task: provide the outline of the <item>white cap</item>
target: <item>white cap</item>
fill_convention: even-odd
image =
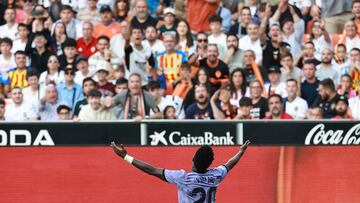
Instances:
[[[170,7],[168,7],[164,9],[164,15],[168,14],[169,13],[173,14],[174,16],[175,14],[175,9]]]
[[[101,61],[97,63],[96,66],[96,72],[101,71],[99,70],[103,70],[109,72],[108,67],[107,69],[107,64],[104,62]]]

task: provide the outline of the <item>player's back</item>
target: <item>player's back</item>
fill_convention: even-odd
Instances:
[[[227,170],[225,166],[222,165],[216,168],[210,169],[205,173],[201,173],[193,172],[187,173],[183,170],[165,170],[164,173],[166,179],[169,183],[176,184],[178,188],[178,195],[179,203],[186,203],[199,202],[199,203],[203,202],[210,203],[215,202],[215,196],[216,190],[220,183],[224,178],[227,174]]]

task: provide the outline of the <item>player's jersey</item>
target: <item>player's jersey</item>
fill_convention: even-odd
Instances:
[[[227,174],[227,168],[223,165],[216,168],[210,169],[205,173],[199,173],[193,172],[187,173],[183,170],[164,170],[164,175],[166,179],[169,183],[176,184],[178,188],[178,197],[179,203],[191,203],[195,202],[202,203],[211,203],[215,202],[215,196],[216,190],[220,183],[224,178]]]

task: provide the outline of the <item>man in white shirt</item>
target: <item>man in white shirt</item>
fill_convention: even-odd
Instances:
[[[284,109],[285,107],[285,112],[290,115],[295,119],[305,119],[306,115],[306,112],[308,108],[307,102],[303,99],[298,96],[298,90],[299,90],[298,86],[298,82],[294,79],[288,79],[286,83],[286,89],[288,96],[285,100]]]
[[[18,30],[17,37],[18,37],[17,39],[13,41],[13,46],[11,52],[14,53],[17,51],[22,50],[20,51],[25,51],[25,48],[28,40],[29,34],[29,29],[26,24],[20,23],[18,26]]]
[[[37,116],[34,110],[31,106],[31,105],[23,101],[23,96],[21,88],[17,87],[14,87],[11,92],[11,97],[12,103],[6,105],[5,110],[5,120],[10,121],[22,121],[33,120],[37,120]]]
[[[143,40],[143,45],[147,47],[150,47],[154,57],[158,53],[160,53],[165,51],[165,49],[164,45],[162,41],[158,39],[158,34],[156,28],[153,26],[148,26],[145,31],[145,40]]]
[[[221,31],[222,20],[220,16],[216,15],[214,15],[209,18],[211,33],[208,37],[209,44],[216,44],[219,50],[219,57],[222,61],[224,59],[225,53],[227,49],[226,40],[227,36]]]
[[[242,51],[251,50],[255,52],[256,56],[256,63],[261,66],[263,54],[263,50],[261,46],[260,38],[259,33],[259,25],[253,22],[251,22],[247,27],[247,35],[243,36],[239,41],[239,47]]]
[[[18,25],[15,20],[16,18],[16,12],[14,8],[7,8],[5,11],[4,18],[6,22],[7,23],[1,26],[0,27],[0,38],[3,38],[7,37],[11,39],[11,40],[15,40],[17,37],[16,35],[18,31],[17,32],[17,27]]]
[[[273,66],[268,69],[268,77],[270,82],[265,84],[265,89],[268,95],[278,94],[279,95],[283,98],[286,98],[287,96],[286,87],[286,83],[280,81],[281,73],[280,68],[276,66]]]
[[[36,113],[38,113],[38,106],[40,98],[40,89],[38,73],[34,70],[31,70],[27,73],[26,78],[27,76],[28,87],[27,87],[22,90],[24,101],[24,102],[29,104],[32,106]]]
[[[1,73],[3,76],[7,76],[8,69],[9,70],[13,68],[16,67],[15,58],[15,57],[11,52],[12,44],[12,40],[9,38],[7,37],[0,40],[0,50],[2,54],[0,56],[0,69]]]
[[[360,38],[358,34],[357,35],[357,30],[355,22],[352,20],[350,20],[345,23],[344,28],[346,35],[345,42],[346,48],[347,46],[348,53],[354,48],[360,48]]]
[[[74,79],[75,83],[79,84],[83,84],[83,80],[88,77],[92,77],[94,75],[89,71],[89,67],[88,60],[86,57],[82,56],[78,56],[75,62],[77,70],[75,74],[75,78]]]

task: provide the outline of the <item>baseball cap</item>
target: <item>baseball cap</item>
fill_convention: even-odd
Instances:
[[[106,63],[99,62],[98,64],[97,62],[96,68],[97,66],[96,71],[97,72],[98,72],[102,70],[108,72],[109,72],[108,67],[107,69]]]
[[[268,70],[269,75],[271,73],[281,73],[281,71],[279,67],[275,66],[271,66]]]
[[[169,13],[175,15],[175,9],[170,7],[168,7],[164,9],[164,15],[168,14]]]
[[[346,97],[342,95],[341,95],[336,103],[339,103],[337,102],[342,101],[348,106],[349,104],[347,97]]]
[[[108,12],[112,12],[111,7],[108,5],[102,5],[100,9],[100,13]]]
[[[75,61],[76,66],[78,63],[82,61],[86,61],[87,63],[88,60],[89,59],[84,56],[81,55],[77,56],[77,57]]]

